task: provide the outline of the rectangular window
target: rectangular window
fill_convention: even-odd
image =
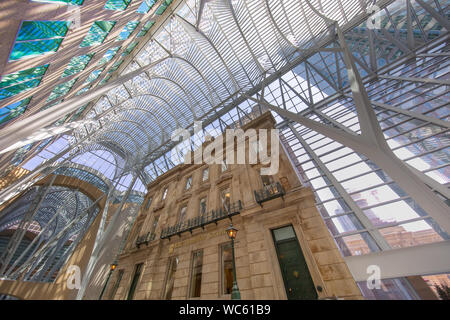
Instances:
[[[201,286],[202,272],[203,250],[198,250],[193,253],[192,260],[191,278],[190,289],[190,293],[189,297],[200,297],[201,293]]]
[[[187,178],[186,181],[185,190],[189,190],[191,188],[192,184],[192,176],[191,176]]]
[[[208,180],[209,178],[209,168],[205,168],[202,172],[202,181],[204,182]]]
[[[152,201],[152,197],[148,198],[148,199],[145,206],[145,210],[148,210],[151,205]]]
[[[171,257],[168,264],[168,268],[166,278],[163,295],[163,299],[170,300],[172,296],[172,290],[173,292],[175,274],[177,269],[178,261],[178,257]]]
[[[220,195],[222,206],[224,210],[228,210],[230,208],[231,202],[231,194],[229,189],[226,189],[222,190]]]
[[[226,172],[224,171],[228,170],[228,167],[225,161],[226,160],[223,160],[221,166],[221,172]]]
[[[136,287],[140,277],[142,271],[143,263],[138,263],[140,264],[136,264],[133,277],[132,276],[132,281],[130,287],[127,298],[127,300],[132,300],[135,292]]]
[[[221,246],[221,294],[231,294],[233,283],[233,273],[232,256],[232,252],[231,243],[226,243]]]
[[[202,198],[201,200],[200,198],[199,209],[199,215],[201,216],[205,215],[207,210],[206,203],[206,198]]]
[[[154,234],[156,230],[156,228],[158,224],[159,220],[159,216],[156,216],[153,221],[152,227],[150,233],[150,234]]]
[[[183,206],[180,210],[178,221],[178,223],[180,223],[184,222],[184,220],[186,216],[187,206],[185,206],[187,205]]]
[[[114,299],[115,296],[118,288],[122,279],[124,272],[124,270],[122,269],[118,271],[118,275],[115,283],[110,293],[109,299],[111,300]]]
[[[162,197],[162,198],[160,199],[165,200],[166,196],[167,196],[168,188],[165,188],[163,192]]]

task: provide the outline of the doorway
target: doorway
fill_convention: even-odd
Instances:
[[[317,293],[303,254],[292,225],[284,227],[272,230],[272,234],[282,275],[288,300],[314,300],[318,298]]]

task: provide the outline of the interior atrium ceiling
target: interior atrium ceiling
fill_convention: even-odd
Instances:
[[[181,162],[181,156],[172,152],[177,142],[171,141],[171,134],[179,127],[191,130],[191,145],[185,145],[183,153],[200,145],[208,134],[218,136],[228,127],[240,126],[265,110],[271,110],[281,134],[281,139],[303,184],[313,187],[321,214],[345,257],[350,257],[450,240],[450,217],[448,213],[450,172],[449,123],[449,56],[450,2],[445,0],[356,1],[352,0],[185,0],[134,0],[130,1],[94,0],[10,0],[0,3],[0,27],[6,31],[0,50],[0,168],[4,183],[0,192],[0,204],[11,202],[21,210],[4,209],[0,214],[0,231],[16,224],[28,209],[22,202],[34,192],[40,192],[33,185],[44,176],[75,176],[95,185],[111,204],[142,203],[146,185]],[[34,216],[40,230],[50,226],[50,219],[72,219],[86,215],[86,203],[95,204],[96,199],[88,200],[78,191],[52,185]],[[3,254],[0,261],[11,260],[23,235],[10,240]],[[48,234],[52,254],[56,257],[56,246],[71,245]],[[45,258],[21,262],[29,275]],[[398,242],[403,233],[411,234],[411,242]],[[78,224],[64,233],[68,240],[78,228]],[[400,279],[407,274],[392,272],[389,279]],[[357,248],[347,245],[356,239],[365,244]],[[194,132],[194,121],[202,121],[202,130]],[[78,208],[73,212],[60,205],[66,202]],[[48,270],[39,279],[51,279]],[[3,268],[0,275],[9,276]]]

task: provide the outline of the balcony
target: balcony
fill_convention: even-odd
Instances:
[[[200,228],[204,229],[204,226],[213,223],[217,224],[218,221],[228,218],[231,220],[233,216],[239,214],[242,209],[242,205],[240,200],[230,205],[228,209],[221,208],[217,210],[212,210],[208,213],[204,215],[200,215],[186,221],[178,223],[173,226],[165,228],[162,230],[160,238],[163,239],[167,238],[170,240],[171,236],[177,235],[181,237],[181,234],[185,232],[190,232],[191,234],[194,229]]]
[[[141,245],[145,243],[147,246],[149,242],[155,239],[155,234],[153,233],[148,232],[146,235],[139,236],[136,241],[136,247],[139,249]]]
[[[284,189],[279,182],[278,182],[268,185],[264,186],[264,188],[260,190],[256,191],[254,191],[255,198],[257,203],[262,207],[262,203],[279,197],[283,197],[285,195],[285,191]]]

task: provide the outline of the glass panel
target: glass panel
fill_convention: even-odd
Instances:
[[[148,21],[142,28],[138,34],[137,37],[141,37],[145,35],[155,23],[155,21]]]
[[[132,43],[126,48],[122,54],[122,56],[126,56],[127,55],[137,46],[138,42],[134,42]]]
[[[96,80],[100,75],[104,69],[103,67],[102,69],[98,69],[93,71],[88,77],[85,82],[86,83],[90,83]]]
[[[274,230],[273,231],[274,237],[276,241],[280,241],[293,238],[297,238],[296,237],[294,230],[292,226],[288,226]]]
[[[200,201],[199,206],[199,215],[203,215],[206,214],[207,209],[206,206],[206,198],[202,198]]]
[[[58,39],[54,39],[34,41],[24,42],[15,43],[10,56],[10,60],[17,60],[21,59],[25,57],[31,57],[43,54],[51,53],[57,51],[63,39],[59,37]]]
[[[31,99],[31,97],[22,100],[14,103],[4,107],[0,108],[0,125],[4,124],[13,119],[24,113]]]
[[[135,29],[139,24],[139,21],[129,21],[125,26],[122,32],[121,32],[116,40],[117,41],[121,41],[127,39],[130,35]]]
[[[34,2],[52,3],[63,3],[71,5],[82,5],[84,1],[85,0],[30,0]]]
[[[110,300],[114,299],[115,296],[118,288],[119,286],[124,273],[124,270],[122,269],[118,271],[118,275],[115,283],[111,291],[109,298]]]
[[[54,100],[55,99],[68,93],[77,80],[79,78],[74,78],[76,79],[73,79],[64,83],[60,84],[55,87],[47,100],[48,101]]]
[[[442,300],[450,300],[450,273],[445,273],[441,274],[437,274],[433,275],[422,276],[422,278],[425,282],[439,299]]]
[[[112,48],[108,50],[107,50],[103,57],[100,59],[97,65],[101,66],[101,65],[105,64],[111,60],[115,55],[120,48],[120,46]]]
[[[144,14],[148,12],[153,6],[156,2],[158,0],[144,0],[140,6],[139,7],[137,11],[139,13]]]
[[[405,278],[394,278],[392,279],[382,279],[380,289],[369,289],[366,281],[361,281],[357,282],[358,285],[364,297],[369,300],[417,300],[415,293]]]
[[[157,15],[162,15],[170,4],[171,4],[173,0],[165,0],[158,8],[155,13]]]
[[[340,237],[335,239],[337,244],[344,256],[361,255],[379,251],[379,249],[375,242],[372,238],[366,231],[362,233],[348,236]]]
[[[364,229],[364,228],[358,219],[354,214],[350,214],[342,216],[341,216],[325,220],[326,224],[328,228],[332,233],[334,235],[338,235],[342,233],[360,230]]]
[[[80,47],[85,47],[98,45],[102,43],[116,23],[115,21],[96,21],[92,26],[80,45]]]
[[[45,39],[49,39],[57,37],[64,37],[68,30],[69,26],[71,22],[69,21],[23,21],[21,27],[17,36],[16,41],[38,40]]]
[[[182,223],[184,220],[186,216],[187,206],[183,206],[180,210],[179,217],[177,223]]]
[[[209,168],[207,168],[203,170],[202,175],[202,181],[205,181],[209,179]]]
[[[62,75],[62,78],[75,74],[85,69],[88,64],[94,55],[94,53],[90,53],[72,58]]]
[[[110,10],[118,10],[122,11],[126,9],[131,0],[108,0],[106,3],[104,8]]]
[[[185,189],[188,190],[191,188],[192,184],[192,176],[191,176],[187,178],[186,183]]]
[[[152,201],[152,197],[151,197],[149,198],[148,199],[146,203],[145,208],[147,211],[151,205]]]
[[[435,231],[431,225],[431,219],[427,219],[403,224],[397,226],[380,229],[380,232],[392,248],[402,248],[419,245],[430,243],[439,242],[448,239],[448,236],[442,236]]]
[[[127,300],[132,300],[136,289],[137,285],[142,269],[143,264],[141,263],[136,265],[130,288],[128,293]]]
[[[28,81],[6,88],[0,90],[0,100],[2,100],[6,98],[11,97],[20,93],[28,90],[38,86],[41,80],[42,79],[34,79],[29,81]]]
[[[163,299],[170,300],[172,296],[172,293],[174,285],[174,276],[177,269],[178,262],[178,258],[176,257],[172,257],[169,261],[168,268],[165,285],[163,297]]]
[[[10,74],[1,76],[0,87],[1,88],[7,87],[13,85],[29,80],[36,78],[42,77],[45,73],[49,65],[50,64],[46,64],[46,65],[36,67],[24,70]]]
[[[233,275],[232,254],[231,243],[228,243],[221,246],[221,262],[222,268],[221,282],[222,294],[231,294],[233,283]]]
[[[199,250],[193,253],[192,262],[191,284],[190,287],[190,297],[200,297],[201,293],[202,268],[203,254],[203,250]]]

